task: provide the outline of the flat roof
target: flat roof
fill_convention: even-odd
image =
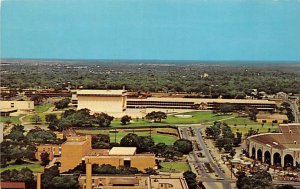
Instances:
[[[117,96],[121,95],[120,96],[124,94],[127,91],[123,90],[78,90],[77,93],[77,95],[119,95]]]
[[[244,104],[242,103],[249,104],[267,104],[276,105],[276,103],[275,101],[265,100],[261,100],[243,99],[216,99],[198,98],[165,98],[149,97],[151,98],[140,99],[136,99],[130,98],[132,99],[127,99],[127,101],[152,101],[171,102],[186,102],[205,103],[239,103]]]
[[[109,151],[109,155],[127,155],[131,156],[135,155],[136,151],[137,148],[135,147],[114,147]]]

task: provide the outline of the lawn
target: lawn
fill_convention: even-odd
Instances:
[[[12,124],[20,124],[21,123],[19,119],[22,115],[18,115],[20,116],[13,116],[7,117],[1,116],[0,118],[0,122],[3,122],[4,123],[8,120],[10,120]]]
[[[130,133],[131,132],[121,132],[114,134],[116,133],[109,133],[109,131],[107,130],[76,130],[77,133],[90,134],[109,134],[110,136],[110,140],[111,142],[115,142],[115,137],[118,144],[122,138],[126,135]],[[177,139],[177,137],[169,135],[152,133],[152,137],[155,143],[165,143],[166,145],[170,145],[174,143]],[[149,136],[149,132],[134,132],[139,136]]]
[[[166,123],[173,124],[187,124],[204,123],[208,123],[220,120],[227,119],[231,117],[233,117],[233,115],[219,115],[215,114],[210,111],[192,111],[194,112],[189,112],[177,114],[174,115],[191,115],[194,117],[188,118],[180,118],[176,117],[173,115],[169,115],[165,121]]]
[[[45,123],[45,116],[49,114],[57,114],[57,116],[59,119],[61,114],[59,113],[38,113],[38,117],[39,115],[43,123]],[[23,121],[28,122],[32,122],[32,117],[35,115],[31,114],[26,116],[23,118]]]
[[[35,112],[40,113],[46,112],[49,108],[53,107],[54,105],[50,103],[44,103],[44,104],[36,106],[35,106],[34,110],[35,108]]]
[[[21,170],[22,168],[26,168],[26,167],[30,169],[34,172],[36,173],[37,172],[42,172],[44,171],[44,167],[42,166],[38,163],[33,163],[35,164],[28,164],[14,165],[10,165],[4,168],[0,168],[0,172],[2,172],[6,170],[13,170],[11,169]]]
[[[190,170],[190,169],[189,165],[185,162],[162,162],[159,164],[163,167],[159,170],[162,172],[174,172],[172,173],[184,172]]]
[[[191,111],[193,112],[189,112],[177,114],[174,115],[191,115],[194,117],[188,118],[182,118],[176,117],[173,115],[169,115],[168,114],[167,119],[162,120],[161,123],[153,123],[148,120],[144,119],[145,120],[140,119],[138,120],[134,119],[130,124],[126,125],[126,127],[145,126],[145,127],[150,126],[161,126],[179,124],[187,124],[206,123],[211,123],[215,121],[226,119],[233,117],[235,115],[220,115],[214,114],[210,111]],[[112,127],[121,127],[124,126],[120,123],[120,119],[114,119],[111,124]]]
[[[251,128],[254,130],[260,129],[259,130],[259,132],[262,133],[269,132],[269,128],[271,132],[277,130],[278,128],[278,124],[274,124],[273,127],[271,123],[265,123],[262,127],[262,124],[254,121],[246,117],[234,117],[236,118],[226,120],[223,122],[225,122],[232,128],[233,132],[234,132],[238,131],[243,133],[243,134],[247,133],[250,128]]]

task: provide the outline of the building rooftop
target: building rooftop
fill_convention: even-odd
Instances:
[[[78,90],[77,93],[78,96],[95,96],[93,95],[100,96],[112,96],[110,95],[117,96],[121,96],[127,91],[123,90]]]
[[[131,156],[135,155],[136,151],[136,147],[114,147],[109,151],[109,155],[126,155]]]

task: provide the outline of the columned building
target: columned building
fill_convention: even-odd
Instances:
[[[285,167],[290,166],[296,166],[297,163],[300,163],[300,123],[296,124],[283,124],[279,125],[280,133],[268,133],[255,135],[247,138],[247,147],[249,156],[256,160],[273,165]]]

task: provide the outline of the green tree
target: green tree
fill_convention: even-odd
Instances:
[[[49,153],[45,152],[42,152],[44,153],[41,153],[40,158],[41,156],[41,165],[44,166],[48,165],[50,161],[49,157]]]
[[[47,169],[45,169],[45,170],[41,177],[42,183],[42,188],[45,189],[52,189],[51,182],[53,178],[59,176],[59,171],[57,166],[53,166]]]
[[[123,125],[125,125],[129,123],[132,119],[130,116],[126,115],[124,115],[121,119],[122,126]]]
[[[183,175],[188,185],[189,189],[196,189],[198,184],[197,183],[196,178],[196,174],[191,171],[187,171],[183,173]]]
[[[58,101],[54,103],[55,107],[58,109],[63,109],[67,107],[68,107],[68,106],[71,101],[69,98],[65,98],[63,99]]]
[[[107,115],[109,114],[103,113],[95,113],[94,116],[95,117],[93,121],[94,121],[94,123],[99,125],[101,127],[106,127],[110,126],[111,122],[114,118],[114,117]]]
[[[52,179],[50,185],[51,189],[78,189],[79,187],[79,183],[77,177],[72,175],[60,175],[62,176],[57,176]]]
[[[53,131],[48,130],[36,129],[32,129],[27,133],[26,137],[29,142],[44,143],[54,143],[58,142],[58,138],[57,140],[56,135]]]
[[[166,119],[167,117],[166,113],[159,111],[155,112],[157,111],[153,111],[151,112],[146,115],[146,119],[150,120],[154,120],[154,122],[161,122],[162,119]]]
[[[186,154],[190,153],[193,149],[193,147],[192,142],[186,139],[180,139],[176,141],[175,140],[174,145],[177,149],[178,147],[178,151],[184,154]]]
[[[54,122],[58,121],[57,114],[47,114],[45,117],[46,122],[51,122],[49,123]]]
[[[138,135],[131,133],[128,134],[121,139],[120,144],[121,146],[126,147],[139,147],[140,141],[140,137],[139,139]]]
[[[31,118],[31,121],[36,124],[40,123],[42,121],[41,118],[38,114],[34,114]]]
[[[1,181],[4,182],[25,182],[25,184],[26,188],[35,189],[36,187],[36,182],[35,182],[33,173],[30,169],[26,168],[23,168],[19,171],[15,170],[17,169],[3,171],[1,174]]]

